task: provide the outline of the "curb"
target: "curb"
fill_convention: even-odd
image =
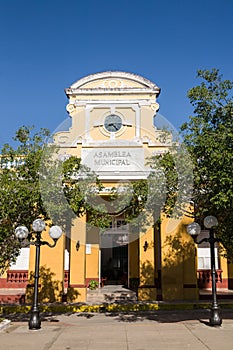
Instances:
[[[4,320],[0,322],[0,331],[6,328],[10,325],[11,321],[7,319],[4,319]]]

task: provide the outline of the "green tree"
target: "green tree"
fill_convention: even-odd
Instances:
[[[60,159],[57,155],[60,149],[53,145],[48,147],[44,142],[45,137],[49,137],[49,131],[46,129],[42,129],[38,132],[34,132],[33,128],[23,126],[17,131],[14,139],[16,142],[16,147],[7,144],[2,148],[0,162],[1,160],[0,179],[0,199],[1,203],[0,208],[0,273],[7,269],[10,263],[16,260],[20,250],[20,247],[14,236],[14,229],[20,225],[24,225],[30,228],[33,221],[39,217],[41,217],[52,224],[60,225],[66,233],[66,228],[72,226],[72,221],[75,217],[88,213],[89,222],[99,227],[105,227],[109,225],[109,214],[104,204],[99,202],[97,192],[101,190],[102,186],[95,174],[85,167],[81,166],[81,159],[73,156],[66,159]]]
[[[62,163],[62,176],[63,192],[70,208],[71,208],[76,217],[87,213],[87,222],[91,225],[101,228],[109,227],[109,225],[111,218],[109,213],[108,202],[101,198],[101,192],[104,188],[96,174],[87,167],[81,164],[81,159],[75,156],[71,156]]]
[[[217,234],[221,237],[226,248],[229,257],[233,257],[233,230],[232,226],[233,212],[233,127],[233,101],[232,96],[233,82],[224,79],[217,69],[211,70],[198,70],[197,77],[202,80],[201,84],[193,88],[188,91],[188,96],[191,103],[194,108],[194,114],[190,117],[188,122],[184,123],[181,127],[185,145],[190,153],[194,166],[194,189],[193,198],[195,205],[195,217],[202,225],[203,219],[206,215],[214,215],[218,218],[219,224],[216,230]]]
[[[8,144],[4,145],[1,152],[0,187],[0,252],[0,271],[4,270],[10,262],[15,260],[19,252],[19,245],[15,239],[14,234],[15,227],[23,224],[30,227],[32,221],[42,215],[47,220],[47,215],[43,208],[43,204],[41,200],[39,185],[39,178],[38,171],[42,150],[43,140],[49,133],[47,129],[42,129],[36,133],[32,133],[33,128],[23,126],[17,131],[14,139],[16,142],[16,147],[13,147]]]
[[[148,184],[152,195],[149,201],[149,209],[154,212],[155,217],[159,220],[161,219],[161,211],[166,217],[179,219],[185,214],[192,217],[192,213],[189,212],[190,202],[193,191],[193,163],[191,158],[184,143],[179,142],[175,138],[170,144],[165,153],[153,156],[148,159],[148,164],[152,170],[152,171],[148,179]]]

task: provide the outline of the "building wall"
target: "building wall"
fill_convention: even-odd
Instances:
[[[161,140],[161,130],[157,130],[154,125],[154,118],[159,107],[157,100],[159,90],[156,85],[128,73],[110,72],[88,77],[73,84],[66,92],[69,98],[67,109],[72,119],[72,126],[69,132],[61,132],[55,135],[55,142],[60,144],[63,152],[81,156],[84,162],[99,174],[105,187],[118,186],[123,178],[129,181],[146,177],[146,159],[153,154],[161,154],[171,146],[171,138],[169,134],[165,140]],[[171,232],[166,231],[167,222],[165,218],[161,225],[161,252],[155,244],[158,240],[153,227],[148,227],[146,233],[140,233],[138,239],[129,244],[129,273],[128,280],[139,285],[138,296],[140,300],[155,300],[158,296],[157,288],[163,300],[197,298],[196,261],[190,247],[189,256],[185,255],[181,245],[191,246],[190,238],[188,238],[181,221]],[[119,167],[119,176],[115,174],[116,166],[108,166],[94,165],[95,159],[94,152],[105,152],[109,151],[113,153],[114,149],[120,151],[128,150],[132,154],[131,158],[138,157],[140,164],[132,165],[126,170]],[[80,257],[86,264],[85,276],[87,281],[91,279],[99,279],[99,248],[98,239],[92,247],[92,253],[85,256],[85,251],[79,253]],[[123,125],[120,130],[114,133],[110,133],[104,128],[105,118],[110,114],[116,114],[122,118]],[[179,236],[179,247],[182,251],[182,256],[172,250],[172,244],[176,243]],[[138,155],[143,151],[143,157]],[[161,255],[160,260],[157,255]],[[145,241],[147,245],[145,250]]]
[[[196,264],[195,247],[191,237],[186,233],[186,226],[189,222],[185,216],[182,220],[163,218],[161,226],[162,226],[161,241],[161,260],[162,290],[163,300],[179,300],[196,299],[198,296],[196,272]]]

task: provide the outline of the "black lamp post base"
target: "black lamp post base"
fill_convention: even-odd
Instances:
[[[221,326],[222,322],[222,320],[219,315],[219,308],[213,308],[215,309],[211,309],[211,316],[209,322],[210,320],[210,325],[213,326]]]
[[[28,323],[30,331],[31,330],[36,330],[41,328],[41,321],[39,315],[39,311],[37,310],[32,310],[31,312],[30,319]]]

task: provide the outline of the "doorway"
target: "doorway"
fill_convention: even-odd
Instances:
[[[126,285],[128,278],[128,244],[120,246],[109,248],[101,248],[101,279],[104,280],[104,284],[117,284]]]
[[[127,285],[128,279],[128,226],[122,218],[113,218],[112,222],[110,226],[104,233],[102,237],[101,252],[101,280],[104,281],[104,284],[116,284]]]

